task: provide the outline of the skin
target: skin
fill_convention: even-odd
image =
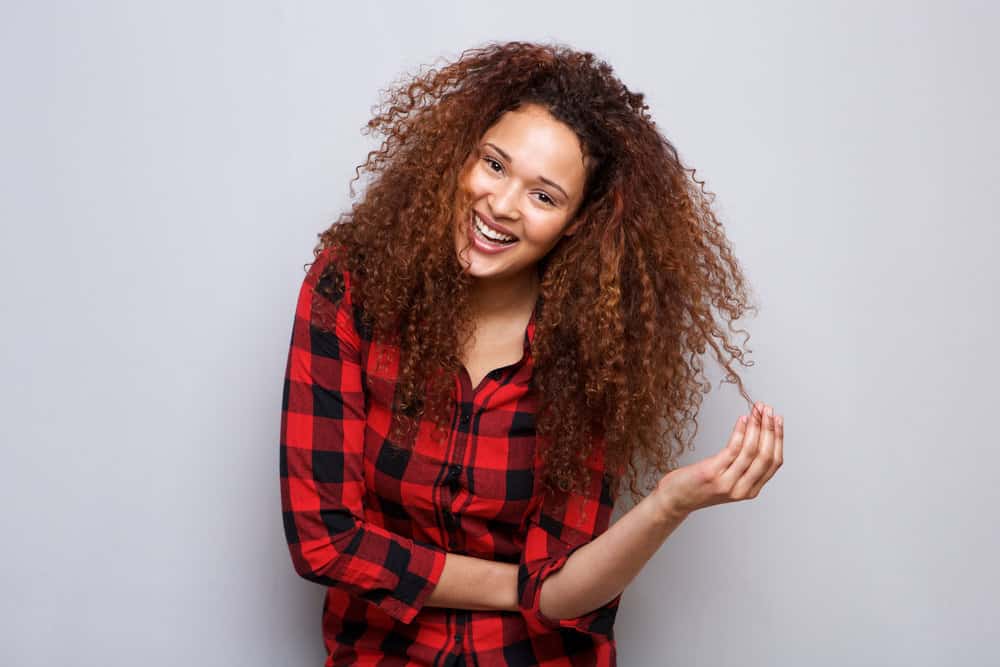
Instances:
[[[575,132],[538,105],[528,105],[507,113],[486,132],[463,166],[462,183],[473,195],[472,208],[497,221],[520,239],[514,248],[493,256],[468,245],[469,210],[456,213],[455,250],[466,271],[474,278],[475,335],[462,356],[474,385],[490,370],[520,359],[522,336],[538,295],[537,263],[564,237],[575,233],[574,216],[583,197],[587,163]],[[668,537],[692,512],[715,505],[755,498],[783,463],[783,420],[770,405],[758,401],[749,415],[738,418],[725,447],[713,456],[667,473],[659,482],[654,491],[591,542],[576,550],[560,570],[548,578],[541,589],[541,610],[552,619],[575,618],[606,603],[624,590]],[[449,553],[438,585],[426,605],[477,610],[517,611],[517,566]],[[541,176],[560,185],[563,193],[542,180]]]

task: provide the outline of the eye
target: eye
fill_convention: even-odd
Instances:
[[[502,165],[497,161],[492,158],[487,156],[483,158],[485,162],[489,165],[489,168],[493,171],[497,173],[502,169]]]
[[[541,200],[545,203],[550,205],[554,205],[555,203],[545,192],[538,193]]]

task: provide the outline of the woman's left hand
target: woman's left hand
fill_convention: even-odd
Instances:
[[[661,479],[654,492],[666,514],[685,516],[695,510],[719,504],[756,498],[764,484],[771,479],[783,462],[783,418],[775,414],[769,405],[758,401],[749,417],[741,417],[736,423],[726,446],[715,455],[691,465],[681,467],[670,472]]]

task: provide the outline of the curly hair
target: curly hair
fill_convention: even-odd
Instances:
[[[580,491],[586,483],[586,463],[598,445],[616,498],[625,479],[634,502],[651,489],[657,477],[677,467],[677,458],[694,441],[701,395],[710,391],[699,356],[709,347],[750,406],[753,402],[731,364],[753,365],[729,339],[735,321],[749,308],[747,284],[711,205],[715,197],[683,162],[672,144],[658,130],[641,93],[628,90],[603,60],[560,44],[490,43],[463,52],[456,60],[403,79],[387,89],[363,132],[385,138],[356,169],[349,191],[364,172],[370,176],[363,195],[319,236],[315,257],[331,246],[338,248],[322,282],[343,288],[341,271],[351,275],[354,298],[377,339],[398,345],[400,352],[393,437],[405,444],[420,419],[429,418],[443,434],[452,412],[453,375],[461,369],[460,349],[472,332],[469,279],[456,258],[453,227],[471,198],[461,187],[460,173],[470,151],[502,114],[527,103],[539,104],[577,133],[589,162],[584,198],[574,218],[583,220],[575,234],[561,239],[539,264],[541,306],[531,350],[534,361],[533,383],[540,397],[536,425],[548,490]],[[713,315],[713,305],[728,323],[725,331]]]

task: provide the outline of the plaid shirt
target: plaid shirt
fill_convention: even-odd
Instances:
[[[294,568],[305,579],[327,586],[322,623],[328,666],[347,665],[611,666],[617,664],[613,626],[621,595],[583,616],[569,619],[549,619],[538,610],[542,582],[563,566],[571,552],[607,530],[614,504],[599,447],[589,466],[591,483],[587,495],[572,494],[564,504],[544,502],[534,479],[541,479],[541,462],[535,446],[536,391],[530,385],[535,314],[525,330],[524,356],[518,363],[493,370],[474,388],[465,369],[455,376],[456,406],[447,439],[430,438],[433,423],[422,421],[412,451],[392,447],[387,441],[399,358],[398,348],[373,341],[350,298],[350,276],[345,273],[345,287],[332,301],[314,289],[330,259],[328,250],[315,259],[301,286],[293,325],[284,386],[280,438],[280,478],[284,529]],[[424,606],[439,580],[448,552],[519,565],[519,611],[482,611]]]

